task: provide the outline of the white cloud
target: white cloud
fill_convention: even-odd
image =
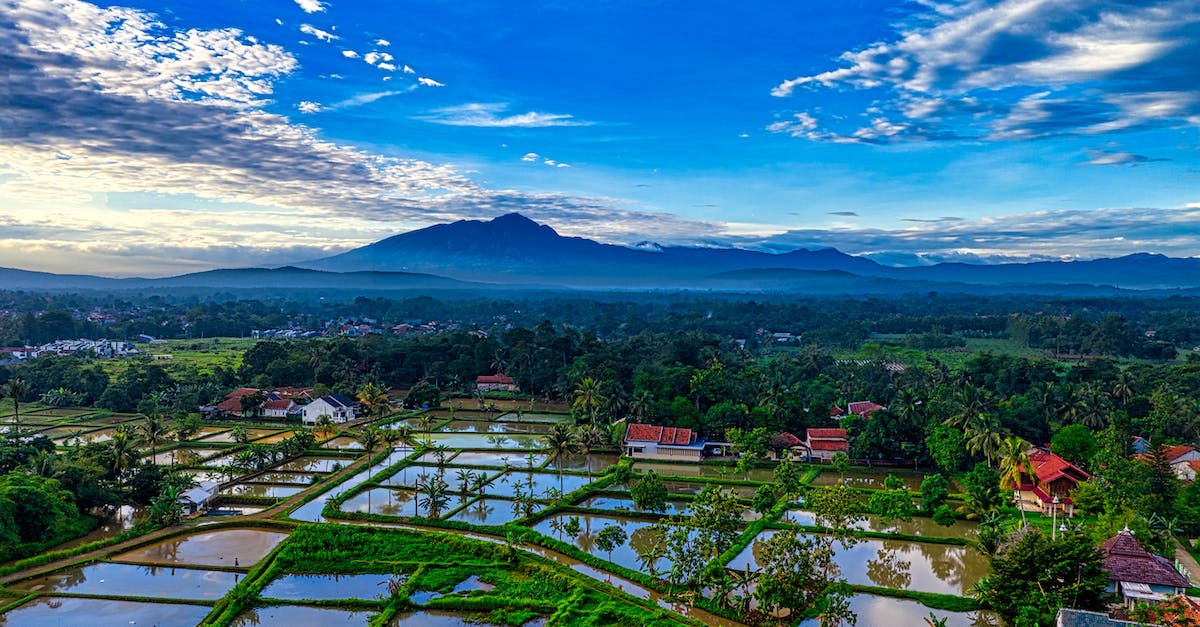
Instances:
[[[471,103],[436,109],[416,118],[433,123],[451,126],[488,127],[514,127],[529,128],[587,126],[593,123],[576,119],[573,115],[536,112],[502,115],[509,109],[509,105],[504,103]]]
[[[389,71],[394,71],[396,68],[396,66],[390,63],[379,63],[376,67],[382,70]]]
[[[340,37],[331,33],[312,26],[308,24],[302,24],[300,28],[301,32],[312,36],[322,41],[331,42],[340,38]]]
[[[356,51],[352,50],[343,50],[342,55],[347,58],[354,59],[360,56]]]
[[[376,46],[387,47],[391,45],[390,41],[381,38],[376,40],[375,43]]]
[[[308,114],[320,112],[324,109],[318,102],[310,101],[302,101],[297,104],[296,108],[302,113]]]
[[[4,140],[0,145],[0,265],[18,252],[46,251],[45,264],[70,262],[94,272],[148,266],[190,269],[306,257],[430,223],[523,210],[577,233],[631,228],[621,220],[646,226],[658,215],[617,209],[613,200],[485,189],[453,166],[398,156],[386,156],[323,138],[318,131],[263,108],[274,98],[274,84],[297,68],[296,60],[284,50],[231,29],[187,29],[165,25],[148,12],[118,7],[100,7],[77,0],[28,0],[12,7],[0,36],[6,71],[0,73],[0,92],[5,93]],[[295,104],[298,111],[362,105],[404,91],[363,94],[328,106],[306,99]],[[187,212],[157,209],[155,200],[210,208]],[[128,198],[145,198],[154,212],[130,207]],[[657,216],[660,221],[679,221],[671,216]]]
[[[1119,0],[965,0],[951,4],[922,2],[926,10],[898,24],[895,39],[875,42],[840,55],[840,67],[783,81],[770,92],[777,97],[797,96],[817,89],[848,89],[870,91],[875,98],[862,117],[823,121],[829,128],[814,128],[791,134],[815,140],[890,141],[894,139],[943,139],[957,137],[980,137],[996,140],[1016,140],[1068,133],[1101,133],[1157,125],[1192,123],[1200,116],[1200,85],[1194,79],[1194,60],[1200,57],[1200,13],[1195,0],[1168,0],[1152,3],[1132,3]],[[881,119],[889,121],[886,129],[875,123]]]
[[[386,52],[372,51],[365,54],[363,58],[368,64],[374,65],[379,62],[390,62],[394,60],[394,57],[390,54]]]
[[[276,24],[281,26],[283,25],[283,21],[281,19],[277,18],[275,18],[275,20]]]
[[[415,70],[409,66],[408,65],[404,65],[402,69],[405,74],[415,74]]]
[[[536,153],[531,152],[524,155],[521,160],[527,162],[535,162],[542,157]]]
[[[296,4],[305,12],[310,14],[325,11],[327,4],[318,0],[295,0]]]
[[[418,81],[421,85],[429,87],[444,87],[444,84],[433,79],[425,77],[419,77]]]

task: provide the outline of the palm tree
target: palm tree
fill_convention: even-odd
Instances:
[[[605,401],[600,389],[600,382],[591,376],[582,378],[574,391],[574,400],[571,407],[589,416],[590,420],[594,425],[597,413],[604,405]]]
[[[369,426],[362,429],[354,438],[364,447],[368,454],[374,451],[383,440],[377,428]]]
[[[322,439],[328,439],[336,430],[336,428],[331,415],[326,414],[319,415],[315,424],[315,431],[321,434]]]
[[[594,450],[607,444],[609,439],[604,429],[596,425],[585,425],[580,427],[576,431],[576,438],[579,448],[583,451],[587,458],[587,465],[589,476],[592,472],[591,455]]]
[[[369,417],[372,413],[376,413],[378,417],[382,417],[390,407],[390,400],[386,388],[374,382],[368,382],[360,387],[357,393],[357,398],[362,405],[367,408],[367,414]]]
[[[440,475],[431,475],[424,481],[418,484],[418,501],[422,502],[429,518],[437,518],[439,513],[449,502],[449,497],[447,493],[447,486]]]
[[[542,438],[551,452],[552,457],[557,463],[561,489],[563,484],[562,471],[562,457],[577,450],[579,445],[575,432],[569,425],[559,423],[554,425],[551,431]]]
[[[982,414],[974,422],[967,425],[966,430],[967,439],[966,444],[967,449],[971,454],[984,456],[990,466],[995,466],[995,459],[1002,445],[1001,425],[998,418],[989,414]]]
[[[135,463],[137,456],[134,434],[130,428],[125,425],[119,425],[108,443],[112,455],[111,468],[117,480],[118,487],[122,486],[122,476],[125,470]]]
[[[170,439],[171,429],[160,412],[156,410],[151,412],[147,415],[145,420],[141,422],[138,428],[141,436],[150,443],[152,454],[156,449],[160,440]],[[174,449],[172,449],[172,463],[174,463]]]
[[[642,390],[634,396],[630,404],[630,410],[639,421],[643,419],[645,414],[652,405],[653,399],[651,395],[648,391]]]
[[[401,426],[394,429],[387,430],[395,437],[393,443],[399,443],[408,447],[414,448],[416,444],[416,439],[410,427],[406,426]]]
[[[1135,380],[1129,372],[1122,370],[1119,374],[1111,392],[1111,396],[1117,401],[1124,405],[1136,394]]]
[[[1027,477],[1032,484],[1036,485],[1038,480],[1028,453],[1031,445],[1023,439],[1015,436],[1009,436],[1003,440],[1000,450],[1002,460],[1000,466],[1000,485],[1002,489],[1013,491],[1016,502],[1022,517],[1022,527],[1026,524],[1024,507],[1020,500],[1019,491]]]
[[[12,379],[2,387],[3,395],[12,398],[14,407],[14,411],[15,435],[19,436],[21,431],[20,412],[20,399],[28,393],[31,387],[22,379],[18,377]]]
[[[968,383],[961,388],[953,399],[954,414],[944,422],[950,426],[965,430],[987,413],[990,403],[988,393],[984,390]]]

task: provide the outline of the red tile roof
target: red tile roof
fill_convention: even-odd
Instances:
[[[1090,479],[1091,475],[1057,455],[1036,448],[1028,454],[1040,483],[1048,483],[1065,477],[1076,483]]]
[[[1163,456],[1168,462],[1173,463],[1180,458],[1190,453],[1196,452],[1196,450],[1192,447],[1184,445],[1174,445],[1172,446],[1166,446],[1162,447],[1162,452]]]
[[[807,445],[811,450],[830,451],[849,451],[849,446],[847,432],[845,429],[832,428],[811,428],[807,430]]]
[[[294,403],[291,399],[283,398],[285,399],[273,400],[269,400],[263,404],[264,409],[280,409],[285,410],[291,407]]]
[[[477,384],[514,384],[514,378],[501,374],[497,374],[495,375],[483,375],[477,376],[476,381]]]
[[[630,424],[627,431],[626,441],[655,442],[661,445],[669,445],[684,446],[692,444],[696,438],[696,434],[690,429],[642,424]]]
[[[771,437],[770,443],[772,448],[779,449],[786,449],[798,446],[804,443],[796,436],[789,432],[782,432]]]
[[[853,415],[868,416],[872,413],[879,410],[885,409],[885,407],[870,401],[862,401],[849,403],[848,408],[849,414]]]
[[[1188,579],[1175,570],[1171,562],[1164,558],[1150,553],[1143,548],[1130,530],[1126,529],[1102,543],[1100,549],[1104,554],[1104,564],[1111,580],[1179,588],[1191,587]]]

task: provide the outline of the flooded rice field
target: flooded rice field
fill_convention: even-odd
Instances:
[[[341,609],[304,606],[274,606],[257,608],[245,611],[232,621],[231,627],[256,627],[260,625],[332,626],[367,625],[370,617],[374,612],[370,611],[356,611]]]
[[[328,575],[306,575],[288,574],[274,580],[259,595],[264,598],[288,600],[327,600],[350,599],[374,600],[380,595],[387,595],[386,585],[392,576],[385,574]]]
[[[447,518],[449,520],[479,525],[502,525],[524,517],[524,513],[515,501],[493,498],[480,498]],[[536,504],[531,510],[535,516],[543,507]]]
[[[85,623],[92,627],[112,627],[134,625],[195,625],[200,623],[211,610],[209,606],[184,604],[139,602],[106,599],[59,597],[38,597],[0,616],[0,624],[27,627],[59,627],[78,623],[81,617],[87,617]]]
[[[120,561],[162,563],[249,568],[263,558],[281,542],[288,537],[287,533],[256,529],[225,529],[206,533],[193,534],[169,540],[121,554],[113,558]]]
[[[835,559],[848,583],[962,596],[966,596],[972,586],[988,573],[987,561],[979,552],[969,547],[898,540],[871,539],[864,539],[848,550],[835,545]],[[727,564],[731,568],[759,568],[756,558],[761,548],[761,542],[776,532],[766,530],[748,547]]]
[[[40,591],[69,592],[75,594],[121,596],[133,596],[198,600],[214,600],[222,596],[232,588],[241,577],[239,573],[186,568],[107,563],[98,563],[92,565],[64,570],[40,577],[12,584],[11,588],[33,592]]]

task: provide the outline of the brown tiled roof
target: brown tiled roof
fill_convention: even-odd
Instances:
[[[291,399],[283,398],[285,399],[271,400],[263,404],[264,409],[281,409],[286,410],[294,404]]]
[[[1039,449],[1035,449],[1029,453],[1029,458],[1040,483],[1046,483],[1051,482],[1063,477],[1067,477],[1075,482],[1084,481],[1091,478],[1090,474],[1074,465],[1057,455]]]
[[[1175,445],[1171,446],[1166,446],[1162,447],[1162,453],[1164,458],[1169,462],[1174,462],[1179,458],[1191,453],[1195,452],[1195,448],[1185,445]]]
[[[497,374],[495,375],[483,375],[477,376],[476,381],[477,384],[513,384],[514,382],[513,378],[503,374]]]
[[[782,432],[771,437],[771,447],[778,449],[783,449],[795,447],[804,443],[796,436],[789,432]]]
[[[853,415],[868,416],[874,412],[885,408],[885,407],[870,401],[849,402],[848,409],[849,414]]]
[[[695,433],[690,429],[642,424],[630,424],[627,431],[626,441],[655,442],[662,445],[672,445],[685,446],[691,444],[695,441]]]
[[[845,429],[831,428],[811,428],[806,431],[807,440],[807,444],[811,450],[830,451],[849,451],[849,446],[847,433]]]
[[[630,424],[627,431],[627,440],[634,441],[658,442],[662,436],[663,427],[654,425],[642,424]]]
[[[1143,548],[1130,530],[1126,529],[1102,543],[1100,548],[1104,555],[1104,566],[1111,580],[1169,587],[1184,588],[1190,587],[1190,582],[1174,568],[1171,562],[1164,558],[1150,553]]]

